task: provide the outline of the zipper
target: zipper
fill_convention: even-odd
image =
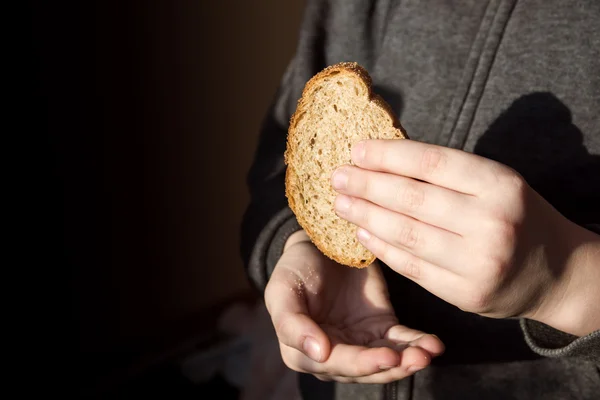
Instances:
[[[490,0],[481,23],[480,29],[473,43],[460,84],[454,97],[439,137],[439,143],[445,143],[446,147],[463,148],[470,132],[471,126],[491,69],[506,26],[514,8],[517,0]]]
[[[383,400],[397,400],[397,388],[398,382],[396,381],[394,382],[388,383],[384,385],[383,396]],[[408,379],[410,378],[406,378],[404,379]]]
[[[453,99],[440,135],[441,143],[445,142],[448,147],[463,148],[469,134],[473,119],[484,89],[505,29],[517,0],[490,0],[480,26],[479,31],[472,46],[459,88]],[[384,385],[383,390],[383,400],[398,400],[399,383],[406,384],[407,388],[407,395],[406,400],[413,398],[414,375],[399,381],[392,382]]]

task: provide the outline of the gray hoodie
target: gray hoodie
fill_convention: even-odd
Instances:
[[[391,104],[412,139],[457,148],[500,161],[518,170],[533,188],[572,221],[600,233],[600,17],[600,0],[308,0],[295,55],[284,75],[263,126],[255,158],[247,179],[252,197],[242,224],[242,253],[251,281],[262,291],[288,237],[300,228],[285,200],[283,154],[288,123],[307,80],[324,67],[342,61],[355,61],[367,68],[373,79],[375,90]],[[308,399],[600,399],[600,331],[579,338],[530,320],[497,320],[466,313],[432,295],[406,279],[384,268],[394,305],[401,323],[438,335],[446,343],[447,352],[426,369],[409,378],[386,385],[370,385],[323,383],[308,375],[301,375],[301,390]]]

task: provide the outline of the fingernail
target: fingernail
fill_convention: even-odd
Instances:
[[[321,352],[320,347],[317,341],[311,337],[307,337],[304,341],[303,345],[303,349],[305,353],[306,354],[312,359],[315,361],[319,362],[321,358]]]
[[[381,370],[388,370],[395,367],[396,366],[388,365],[380,365],[379,368]]]
[[[409,372],[414,373],[423,369],[424,367],[425,366],[420,366],[412,365],[414,366],[410,366],[408,369]]]
[[[369,232],[362,228],[358,228],[357,231],[357,236],[360,242],[366,242],[371,238],[371,234]]]
[[[358,164],[364,159],[366,150],[365,141],[361,141],[359,142],[353,146],[351,154],[352,160],[357,164]]]
[[[339,190],[345,189],[347,187],[348,179],[348,175],[343,169],[339,169],[334,172],[334,173],[332,177],[332,185],[334,189]]]
[[[335,209],[340,213],[345,213],[349,210],[351,205],[351,201],[350,197],[343,195],[338,195],[335,201]]]

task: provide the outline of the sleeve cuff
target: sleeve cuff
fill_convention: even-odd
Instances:
[[[557,358],[560,357],[575,357],[595,362],[600,364],[600,330],[595,331],[583,337],[579,337],[559,331],[549,326],[539,322],[527,319],[521,319],[520,324],[527,344],[535,353],[545,357]]]
[[[291,209],[287,207],[274,216],[265,227],[260,234],[257,239],[249,261],[248,272],[251,280],[256,287],[262,292],[265,288],[274,268],[282,254],[287,239],[295,232],[302,229],[298,223]]]

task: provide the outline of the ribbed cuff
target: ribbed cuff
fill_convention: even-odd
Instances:
[[[527,319],[521,319],[520,324],[522,330],[527,344],[536,354],[547,357],[576,357],[595,362],[600,364],[600,329],[582,337],[578,337],[555,329],[545,324],[535,321]]]
[[[248,270],[249,277],[257,289],[262,292],[265,288],[273,270],[283,252],[284,247],[287,240],[292,234],[301,229],[291,209],[286,207],[274,216],[264,228],[257,239],[256,243],[249,261]]]
[[[576,357],[592,361],[596,363],[600,363],[600,329],[582,337],[578,337],[555,329],[545,324],[533,320],[525,319],[521,319],[520,324],[527,344],[537,354],[547,357]],[[600,233],[600,224],[593,223],[582,225],[586,228],[596,233]]]

